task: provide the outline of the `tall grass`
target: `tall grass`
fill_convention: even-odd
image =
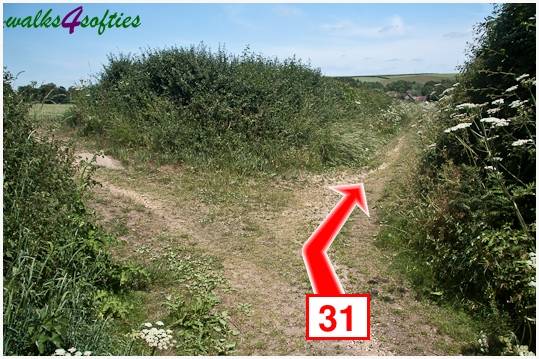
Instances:
[[[150,50],[138,56],[111,56],[95,84],[91,84],[79,92],[69,119],[72,124],[80,127],[82,133],[104,138],[113,149],[128,148],[143,149],[160,160],[231,167],[243,172],[292,168],[312,168],[343,163],[353,164],[359,162],[359,156],[343,146],[339,146],[339,138],[332,131],[332,125],[344,119],[359,119],[388,106],[391,100],[383,94],[354,88],[340,81],[322,76],[319,70],[313,69],[294,58],[282,61],[253,54],[247,51],[240,56],[231,55],[220,49],[214,52],[201,45],[197,47]],[[381,121],[379,127],[387,127]]]

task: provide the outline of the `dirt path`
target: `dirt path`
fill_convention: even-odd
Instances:
[[[187,244],[203,250],[221,259],[224,266],[224,274],[232,289],[221,293],[223,307],[229,309],[232,323],[240,332],[236,354],[312,354],[383,355],[438,354],[451,343],[451,339],[438,333],[423,313],[428,313],[429,309],[415,299],[413,294],[399,278],[395,278],[387,271],[391,258],[376,247],[373,239],[379,229],[377,204],[382,195],[391,171],[405,144],[405,138],[401,137],[392,143],[383,157],[383,163],[378,168],[358,174],[351,171],[320,175],[304,174],[292,180],[279,179],[261,188],[260,184],[253,183],[253,189],[239,194],[225,203],[200,200],[192,191],[179,191],[185,178],[180,169],[162,168],[150,176],[120,167],[114,160],[105,158],[102,163],[115,165],[98,171],[97,179],[103,186],[96,191],[95,209],[107,222],[122,215],[129,231],[137,235],[125,235],[129,250],[121,255],[129,256],[133,247],[144,245],[155,249],[155,255],[159,255],[161,233],[165,233]],[[371,292],[372,296],[372,340],[368,342],[308,342],[304,340],[304,295],[311,291],[301,256],[302,245],[339,199],[339,195],[328,189],[330,185],[364,182],[371,213],[370,219],[356,211],[330,251],[330,255],[345,289],[349,293]]]

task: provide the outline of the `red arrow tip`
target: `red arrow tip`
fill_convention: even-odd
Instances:
[[[353,199],[355,203],[366,215],[370,217],[364,187],[362,183],[358,184],[354,184],[334,186],[330,188],[335,191],[344,195],[345,197],[349,197]]]

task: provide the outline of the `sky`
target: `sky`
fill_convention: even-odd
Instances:
[[[106,63],[108,54],[138,54],[149,48],[196,45],[202,42],[215,50],[220,46],[232,53],[240,53],[248,46],[250,50],[267,56],[285,58],[295,55],[327,75],[336,76],[440,72],[456,72],[457,66],[464,62],[467,43],[473,40],[473,27],[492,12],[493,6],[485,3],[479,4],[83,4],[83,15],[102,17],[105,11],[122,13],[126,16],[141,16],[141,25],[136,28],[108,29],[100,36],[95,28],[76,28],[72,35],[66,28],[6,28],[4,23],[3,65],[13,73],[20,73],[14,85],[20,85],[35,81],[39,84],[51,82],[67,87],[95,77]],[[34,16],[38,10],[53,9],[53,14],[63,16],[80,4],[42,4],[4,4],[4,22],[10,17]]]

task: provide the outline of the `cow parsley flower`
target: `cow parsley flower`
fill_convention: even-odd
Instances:
[[[516,147],[521,146],[528,144],[534,143],[533,142],[533,140],[529,139],[521,139],[514,141],[512,144],[512,146]]]
[[[484,169],[489,170],[490,170],[494,171],[495,169],[495,167],[491,166],[485,166]]]
[[[493,109],[488,109],[487,112],[489,114],[494,114],[500,111],[500,108],[491,108]]]
[[[448,128],[443,131],[446,133],[448,133],[456,131],[470,127],[472,123],[461,123],[449,128]]]
[[[488,123],[492,125],[494,127],[501,127],[508,126],[510,122],[510,121],[506,119],[502,119],[494,117],[487,117],[489,118],[484,118],[479,121],[483,123]]]
[[[504,104],[504,99],[502,98],[495,100],[491,102],[491,104],[496,105]]]
[[[86,351],[82,352],[74,347],[70,347],[67,351],[65,349],[61,348],[56,349],[52,356],[91,356],[92,352],[90,351]]]
[[[516,81],[520,81],[529,77],[529,74],[524,74],[520,75],[520,76],[516,78]]]
[[[480,104],[468,103],[463,103],[458,105],[457,104],[456,109],[462,110],[460,109],[470,109],[477,108],[481,106]]]
[[[506,94],[508,92],[512,92],[516,90],[518,87],[518,85],[513,85],[515,86],[512,86],[505,90]]]
[[[152,324],[150,323],[145,323],[143,328],[140,332],[136,333],[136,337],[143,340],[150,348],[161,350],[166,350],[173,347],[176,342],[173,338],[173,333],[170,329],[166,330],[162,328],[157,328],[157,326],[164,326],[164,322],[159,321],[155,323],[156,326],[149,327],[147,324]]]
[[[454,88],[452,87],[450,87],[446,89],[441,93],[442,97],[444,95],[449,94],[454,91]]]
[[[523,100],[525,101],[519,100],[514,100],[509,106],[512,108],[517,108],[521,107],[529,101],[527,100]]]

